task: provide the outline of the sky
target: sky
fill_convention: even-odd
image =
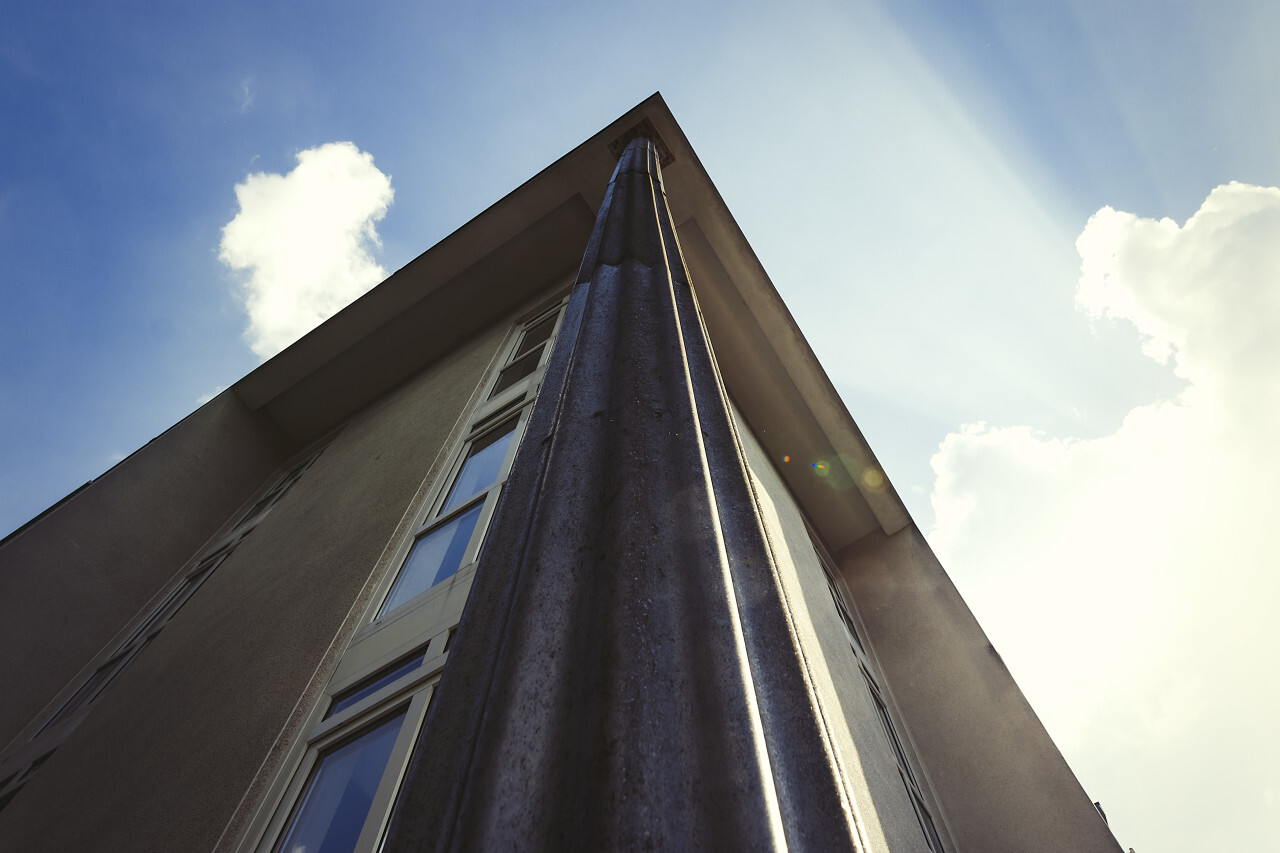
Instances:
[[[644,98],[660,90],[909,509],[1125,849],[1175,851],[1280,849],[1280,691],[1272,674],[1280,643],[1269,623],[1280,602],[1277,484],[1280,478],[1280,110],[1280,5],[1260,0],[1136,0],[789,3],[648,3],[643,11],[607,4],[86,3],[0,4],[0,532],[8,532],[105,470]]]

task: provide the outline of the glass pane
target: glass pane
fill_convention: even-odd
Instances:
[[[444,514],[492,485],[497,479],[516,425],[514,419],[476,440],[473,444],[440,512]]]
[[[865,649],[857,632],[851,617],[848,612],[844,604],[840,599],[837,592],[829,586],[829,590],[845,628],[852,645],[855,647],[855,652],[861,652],[865,657]]]
[[[276,849],[281,853],[345,853],[353,850],[366,820],[405,715],[403,711],[323,754],[313,770],[289,831]]]
[[[527,331],[521,341],[513,357],[518,357],[529,352],[549,339],[554,328],[558,316],[558,312],[539,322]]]
[[[193,580],[189,578],[184,580],[180,586],[171,591],[164,601],[150,614],[144,622],[135,629],[121,645],[122,648],[128,646],[158,623],[174,602],[178,601],[191,584]]]
[[[258,501],[241,519],[239,523],[243,523],[254,518],[263,512],[273,501],[275,497],[275,493],[271,493]]]
[[[230,551],[221,554],[213,560],[206,561],[197,572],[185,579],[179,587],[175,588],[141,625],[137,627],[121,645],[121,648],[126,647],[142,636],[165,624],[173,618],[226,556]]]
[[[32,775],[45,763],[50,759],[56,750],[51,750],[31,763],[27,769],[24,775],[29,778]]]
[[[121,661],[108,675],[105,681],[97,692],[89,697],[89,702],[96,701],[97,696],[105,692],[116,679],[129,667],[142,651],[148,647],[155,635],[145,639],[135,647],[133,651],[117,659]]]
[[[490,395],[491,399],[534,372],[538,365],[542,351],[540,349],[529,353],[502,370],[494,389]]]
[[[411,657],[395,663],[366,680],[335,696],[333,703],[325,717],[328,718],[353,705],[416,669],[422,663],[423,655],[420,651]]]
[[[318,456],[318,454],[296,465],[282,476],[273,486],[241,519],[240,523],[253,519],[281,498],[285,492],[289,490]]]
[[[10,801],[21,791],[24,786],[19,786],[0,796],[0,809],[2,809],[9,804]]]
[[[414,544],[380,614],[384,614],[393,610],[451,576],[460,568],[465,551],[480,514],[483,503],[476,506],[420,538]]]
[[[53,717],[43,725],[37,734],[43,733],[47,729],[65,719],[84,705],[94,692],[119,670],[127,655],[127,651],[112,659],[97,669],[94,673],[72,696]]]

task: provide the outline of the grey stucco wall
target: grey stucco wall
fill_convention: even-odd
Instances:
[[[928,850],[875,706],[864,681],[829,591],[828,583],[799,510],[769,458],[739,416],[738,425],[750,469],[761,502],[767,528],[796,619],[797,630],[807,651],[819,696],[841,755],[862,830],[873,850],[920,851]]]
[[[78,494],[6,542],[0,552],[0,685],[0,747],[10,742],[227,519],[278,465],[282,446],[272,430],[248,412],[232,392],[225,392],[111,469]]]
[[[838,555],[841,570],[864,622],[889,690],[902,714],[959,852],[992,853],[1115,851],[1120,848],[915,525],[890,536],[872,533]]]
[[[434,462],[507,330],[505,323],[477,337],[350,420],[311,467],[103,697],[86,719],[0,815],[0,850],[168,851],[212,849],[340,629],[412,498]]]

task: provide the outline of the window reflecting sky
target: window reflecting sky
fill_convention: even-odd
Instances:
[[[348,853],[353,849],[362,829],[404,718],[403,711],[369,729],[352,740],[322,755],[308,782],[307,789],[289,831],[276,849],[280,853]]]

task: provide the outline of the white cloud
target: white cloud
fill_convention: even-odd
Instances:
[[[1187,381],[1181,393],[1132,410],[1113,434],[1088,440],[1047,436],[1024,426],[970,425],[946,438],[934,459],[936,527],[929,538],[1091,795],[1101,799],[1123,844],[1140,850],[1280,849],[1280,819],[1257,793],[1274,785],[1280,757],[1280,679],[1274,675],[1280,656],[1280,524],[1280,189],[1233,184],[1217,187],[1184,226],[1104,208],[1092,217],[1076,243],[1083,262],[1077,303],[1095,317],[1132,322],[1144,338],[1144,351]],[[1169,836],[1137,838],[1124,834],[1128,821]]]
[[[241,211],[223,229],[219,258],[226,265],[245,274],[242,294],[249,320],[245,336],[251,350],[264,359],[276,354],[386,277],[386,272],[372,257],[369,250],[380,245],[375,225],[384,217],[394,196],[389,177],[374,167],[373,158],[349,142],[333,142],[297,153],[298,165],[288,174],[251,173],[235,189]]]
[[[254,103],[256,98],[252,77],[246,77],[241,81],[238,100],[239,104],[239,113],[245,114]]]
[[[197,406],[202,406],[211,401],[221,393],[226,390],[226,386],[221,385],[216,387],[213,391],[202,395],[197,398],[196,403]]]

